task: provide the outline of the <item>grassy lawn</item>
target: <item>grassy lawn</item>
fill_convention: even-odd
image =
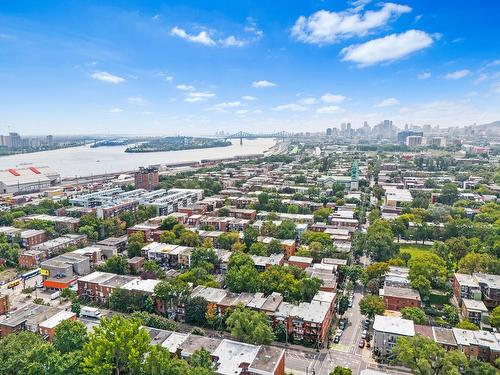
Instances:
[[[400,247],[400,251],[408,253],[413,257],[417,255],[423,254],[427,252],[431,251],[431,246],[427,245],[411,244],[401,244]]]

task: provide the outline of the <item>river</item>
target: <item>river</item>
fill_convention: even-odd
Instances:
[[[48,166],[60,173],[62,177],[88,176],[98,174],[130,171],[142,166],[183,162],[199,161],[205,159],[227,158],[235,156],[263,153],[275,144],[275,139],[243,139],[243,145],[239,145],[239,139],[232,141],[232,146],[203,149],[145,153],[125,153],[126,146],[117,146],[90,148],[90,145],[41,152],[4,156],[0,157],[0,169],[19,168],[30,166]]]

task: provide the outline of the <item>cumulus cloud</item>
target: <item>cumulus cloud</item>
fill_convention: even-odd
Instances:
[[[288,110],[294,112],[301,112],[310,110],[306,107],[305,106],[294,103],[289,103],[291,104],[286,104],[277,106],[272,109],[275,111],[283,111]]]
[[[189,102],[197,102],[206,101],[206,100],[215,96],[215,94],[210,92],[190,92],[186,98],[185,97],[184,101]]]
[[[260,80],[258,81],[254,81],[251,86],[255,88],[268,88],[273,87],[278,85],[274,83],[266,80]]]
[[[119,108],[113,108],[109,111],[112,113],[119,113],[123,112],[123,109]]]
[[[395,98],[391,97],[393,98],[387,98],[378,103],[373,106],[375,107],[389,107],[394,106],[399,104],[399,101]]]
[[[247,43],[247,41],[240,39],[236,38],[236,37],[232,35],[220,41],[220,42],[223,46],[228,47],[234,47],[232,46],[238,47],[242,47],[246,45]]]
[[[320,114],[326,114],[337,113],[342,111],[342,108],[338,106],[325,106],[317,109],[316,112]]]
[[[191,91],[195,89],[194,86],[185,84],[180,84],[175,87],[178,89],[184,91]]]
[[[135,104],[146,104],[146,100],[141,97],[129,97],[128,100],[130,103]]]
[[[316,98],[312,97],[306,97],[308,98],[304,98],[299,101],[301,103],[299,104],[308,105],[312,105],[316,103],[317,102]]]
[[[258,100],[258,98],[253,96],[247,95],[245,96],[243,96],[242,99],[248,101],[253,101]]]
[[[425,80],[430,78],[431,77],[431,73],[429,72],[424,72],[419,74],[418,74],[417,78],[420,80]]]
[[[466,77],[471,73],[469,70],[465,69],[461,70],[459,70],[457,71],[451,72],[445,75],[445,79],[450,80],[456,80],[461,79]]]
[[[215,46],[216,44],[207,31],[201,31],[198,35],[188,33],[184,30],[176,26],[171,29],[171,35],[179,37],[190,42],[202,44],[206,46]]]
[[[321,96],[321,100],[326,103],[339,103],[343,102],[346,98],[346,96],[337,94],[325,93],[325,94]]]
[[[104,71],[99,71],[91,74],[91,78],[101,81],[114,84],[118,84],[124,82],[125,80],[124,78],[116,75],[114,75]]]
[[[416,30],[411,30],[398,34],[393,34],[380,38],[372,40],[362,44],[351,45],[341,50],[341,54],[343,57],[343,61],[349,61],[357,63],[360,66],[367,66],[379,63],[389,62],[401,59],[417,51],[430,47],[433,43],[432,37],[424,31]]]
[[[292,36],[296,39],[305,43],[322,44],[330,44],[349,37],[367,35],[369,32],[382,27],[387,24],[390,20],[395,18],[402,14],[412,12],[409,6],[392,3],[385,3],[379,10],[362,12],[363,6],[340,12],[334,12],[323,10],[316,12],[308,17],[302,16],[299,17],[292,28]]]

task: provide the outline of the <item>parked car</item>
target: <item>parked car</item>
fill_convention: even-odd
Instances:
[[[362,331],[362,333],[361,338],[364,339],[367,337],[367,331],[366,329]]]
[[[353,301],[351,300],[349,300],[348,305],[349,309],[350,308],[353,306]]]
[[[339,343],[340,339],[340,336],[338,335],[337,334],[334,338],[333,342],[335,343]]]
[[[359,342],[358,347],[360,348],[364,348],[365,344],[365,340],[363,339],[362,338]]]

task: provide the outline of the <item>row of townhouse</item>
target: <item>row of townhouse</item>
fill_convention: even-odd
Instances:
[[[454,273],[453,283],[454,297],[460,305],[464,299],[482,300],[487,308],[493,308],[500,305],[500,276],[496,275],[481,273],[474,273],[471,275],[468,274]]]
[[[29,250],[24,251],[19,254],[19,266],[23,268],[31,269],[39,266],[41,262],[62,253],[71,246],[80,247],[87,245],[87,236],[83,234],[67,234],[57,238],[43,242],[34,246]]]
[[[9,312],[5,319],[0,320],[0,338],[6,337],[10,334],[27,330],[35,333],[39,333],[43,337],[52,340],[55,335],[55,329],[57,325],[66,320],[76,320],[77,317],[75,313],[58,308],[48,306],[29,303],[15,310]]]
[[[53,223],[56,230],[65,230],[71,233],[76,233],[78,229],[79,223],[79,219],[71,217],[65,216],[56,216],[44,214],[34,214],[36,215],[31,215],[23,217],[18,219],[26,223],[27,223],[33,220],[38,220]]]
[[[334,311],[336,299],[336,293],[319,291],[309,303],[304,302],[297,305],[284,302],[282,294],[276,293],[266,296],[262,293],[232,293],[228,290],[198,286],[191,291],[191,297],[203,297],[209,304],[213,305],[218,313],[222,315],[227,309],[241,304],[249,308],[264,312],[275,330],[279,322],[284,324],[287,330],[288,337],[298,342],[307,342],[321,345],[326,340]],[[103,272],[94,272],[77,280],[79,297],[85,300],[100,304],[107,304],[110,294],[117,288],[128,290],[132,293],[146,293],[154,296],[154,287],[161,281],[152,279],[143,280],[138,277],[112,274]],[[155,300],[156,309],[158,313],[167,315],[179,321],[184,321],[184,305],[173,306],[173,310],[168,310],[163,300]]]
[[[199,350],[204,349],[209,351],[215,373],[223,375],[231,374],[248,375],[285,375],[285,369],[286,353],[284,349],[272,346],[249,344],[226,339],[221,339],[156,329],[146,327],[151,339],[150,343],[153,345],[159,345],[168,350],[171,354],[186,360],[195,352]]]
[[[500,334],[482,330],[476,331],[454,328],[445,328],[439,327],[418,325],[413,323],[413,321],[397,317],[376,315],[373,327],[374,333],[374,353],[379,356],[386,358],[390,358],[392,354],[392,350],[395,345],[399,337],[421,335],[430,338],[442,346],[447,350],[459,350],[465,354],[469,359],[476,359],[495,364],[495,362],[500,356]]]
[[[18,228],[10,226],[0,227],[0,234],[4,234],[8,242],[13,243],[18,243],[23,248],[27,250],[31,249],[32,247],[41,243],[47,241],[47,234],[44,230],[28,229]]]
[[[379,291],[379,295],[384,298],[385,308],[389,310],[399,311],[406,307],[421,307],[421,298],[419,292],[411,287],[411,283],[409,279],[409,269],[405,267],[390,266],[388,271],[385,273],[383,286]]]

